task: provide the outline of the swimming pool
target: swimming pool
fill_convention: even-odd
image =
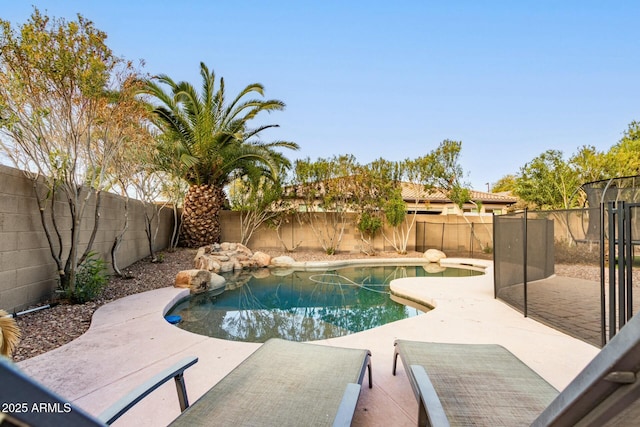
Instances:
[[[396,302],[389,292],[389,285],[392,279],[404,277],[465,277],[483,273],[469,269],[426,265],[351,266],[320,271],[264,270],[226,276],[227,282],[225,289],[187,297],[170,309],[167,315],[179,315],[183,319],[177,326],[193,333],[229,340],[251,342],[264,342],[270,338],[277,337],[293,341],[309,341],[337,337],[377,327],[384,324],[418,315],[429,309]]]

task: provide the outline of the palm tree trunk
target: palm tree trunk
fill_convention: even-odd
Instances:
[[[226,197],[223,189],[212,185],[204,184],[190,186],[184,201],[184,210],[183,221],[181,230],[182,234],[182,242],[183,246],[195,248],[214,243],[219,243],[221,233],[219,217],[219,212],[223,208]]]

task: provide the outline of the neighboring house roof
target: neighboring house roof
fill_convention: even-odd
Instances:
[[[448,203],[452,201],[446,196],[444,191],[440,189],[433,189],[426,191],[420,186],[415,186],[408,183],[402,183],[402,195],[404,200],[412,202],[416,200],[434,202]],[[507,204],[516,203],[517,198],[512,196],[507,192],[495,193],[490,193],[473,190],[470,190],[472,201],[486,203],[496,203]]]
[[[453,203],[448,197],[444,190],[435,188],[426,191],[422,185],[402,182],[402,196],[404,201],[410,203],[422,203],[426,202],[446,204]],[[470,199],[475,202],[480,202],[484,204],[495,204],[508,205],[516,203],[519,200],[508,192],[491,193],[474,190],[470,190]],[[284,192],[291,197],[295,197],[294,193],[298,193],[300,187],[287,187]],[[324,187],[323,183],[315,183],[316,190],[320,192],[324,192]]]

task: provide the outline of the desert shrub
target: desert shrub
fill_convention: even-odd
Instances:
[[[91,252],[84,261],[78,268],[75,279],[75,287],[73,290],[69,289],[65,289],[65,296],[73,302],[78,303],[83,303],[95,299],[99,294],[108,282],[108,270],[105,262],[101,259],[97,253]]]

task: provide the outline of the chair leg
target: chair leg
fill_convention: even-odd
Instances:
[[[184,373],[180,373],[174,377],[175,382],[181,411],[186,410],[189,406],[188,398],[184,378]]]
[[[426,410],[423,403],[421,399],[418,399],[419,408],[418,417],[418,426],[421,427],[427,427],[431,425],[428,418]]]
[[[397,365],[397,360],[399,353],[396,346],[394,348],[393,364],[392,373],[394,377],[396,375]]]

